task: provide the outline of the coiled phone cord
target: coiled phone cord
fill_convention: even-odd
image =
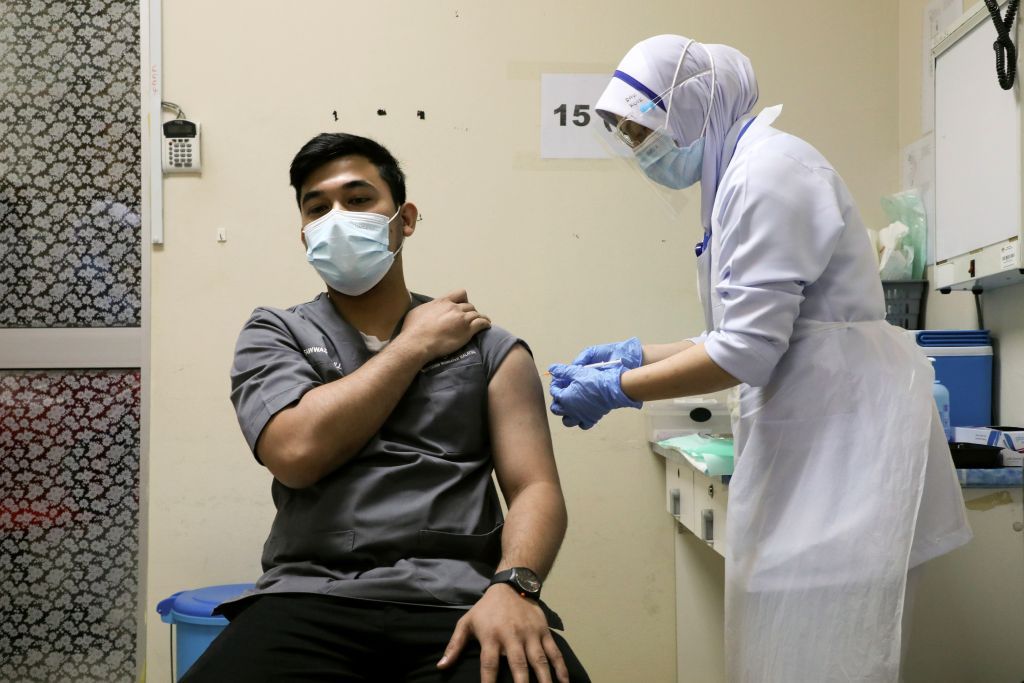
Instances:
[[[992,47],[996,54],[996,69],[999,82],[1002,89],[1009,90],[1013,87],[1016,74],[1017,51],[1010,33],[1013,28],[1020,0],[1009,0],[1005,18],[1000,15],[997,0],[984,0],[997,31],[998,36]]]

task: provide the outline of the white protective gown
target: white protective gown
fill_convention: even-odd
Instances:
[[[701,221],[712,239],[697,263],[708,331],[700,339],[712,360],[740,381],[740,413],[734,425],[737,465],[730,484],[726,557],[726,666],[731,683],[896,682],[899,674],[903,606],[908,570],[971,539],[961,494],[932,397],[933,370],[909,336],[885,322],[883,295],[874,254],[849,192],[832,166],[810,144],[770,127],[782,107],[763,110],[740,137],[758,98],[758,84],[748,58],[730,46],[697,43],[679,35],[660,35],[639,42],[624,57],[594,109],[612,124],[621,116],[653,130],[664,127],[680,148],[694,143],[706,131],[701,181]]]
[[[735,143],[748,115],[735,123],[725,140],[721,177],[711,210],[711,246],[699,259],[700,286],[709,330],[701,339],[711,359],[742,382],[739,420],[735,423],[736,467],[730,486],[726,558],[726,641],[728,678],[735,683],[823,683],[829,681],[896,682],[899,675],[902,611],[908,569],[966,543],[970,538],[962,497],[931,393],[933,370],[923,354],[904,332],[886,323],[880,282],[868,238],[844,183],[824,158],[806,142],[770,127],[782,107],[764,110]]]

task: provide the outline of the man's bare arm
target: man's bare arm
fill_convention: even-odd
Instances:
[[[515,566],[529,567],[542,577],[546,576],[554,562],[567,526],[567,514],[555,463],[541,383],[532,358],[523,346],[516,346],[508,355],[492,380],[488,391],[490,428],[496,476],[508,506],[508,512],[502,535],[502,556],[498,571]]]
[[[475,334],[490,326],[490,322],[466,301],[466,292],[456,292],[416,307],[408,314],[402,331],[386,348],[352,374],[308,391],[297,403],[279,412],[267,423],[256,444],[256,454],[281,483],[293,488],[310,486],[354,456],[381,427],[424,364],[430,360],[460,348]]]
[[[488,392],[490,429],[496,474],[508,505],[508,512],[502,534],[502,556],[498,569],[519,566],[528,567],[543,577],[550,571],[567,527],[567,515],[555,464],[541,383],[532,359],[524,347],[516,346],[507,356],[490,383]],[[445,668],[453,663],[470,635],[480,642],[481,683],[493,683],[496,679],[501,656],[505,656],[516,680],[527,680],[531,668],[540,683],[551,683],[551,667],[561,683],[568,683],[568,670],[548,628],[545,615],[536,603],[519,595],[509,585],[497,584],[488,589],[482,598],[459,622],[439,666]]]

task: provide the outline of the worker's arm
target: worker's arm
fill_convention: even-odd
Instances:
[[[256,455],[281,483],[294,489],[310,486],[352,458],[380,428],[404,394],[420,369],[431,359],[454,351],[466,344],[473,335],[489,327],[491,322],[466,301],[465,292],[458,292],[417,306],[408,313],[401,332],[380,352],[352,374],[308,390],[298,402],[278,412],[267,422],[256,444]]]
[[[688,346],[656,362],[624,372],[621,376],[621,389],[627,396],[635,401],[646,401],[687,396],[717,392],[738,385],[739,381],[715,363],[706,352],[703,344],[692,345],[688,342],[682,342]]]
[[[544,578],[553,564],[567,527],[567,515],[556,468],[545,409],[542,385],[531,357],[523,346],[517,345],[509,352],[489,384],[488,394],[490,429],[496,475],[508,506],[508,512],[502,534],[502,556],[497,571],[513,567],[528,567]],[[562,683],[568,683],[568,671],[548,627],[544,613],[535,602],[518,594],[508,585],[496,584],[488,589],[477,603],[459,622],[439,666],[445,668],[455,662],[469,636],[480,642],[481,682],[488,683],[495,681],[501,656],[505,656],[516,680],[527,680],[531,668],[540,683],[551,683],[549,663]]]
[[[648,365],[659,362],[684,350],[693,346],[695,344],[690,340],[683,340],[677,342],[662,344],[647,344],[643,345],[643,365]]]
[[[571,362],[575,365],[589,365],[619,359],[626,367],[631,368],[658,362],[687,348],[694,345],[694,340],[690,339],[664,344],[652,344],[642,345],[637,336],[623,341],[596,345],[587,347]],[[704,339],[703,335],[697,339]]]

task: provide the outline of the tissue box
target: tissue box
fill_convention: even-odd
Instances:
[[[955,442],[981,444],[1002,447],[1003,467],[1021,467],[1024,463],[1024,429],[1017,427],[955,427]]]

